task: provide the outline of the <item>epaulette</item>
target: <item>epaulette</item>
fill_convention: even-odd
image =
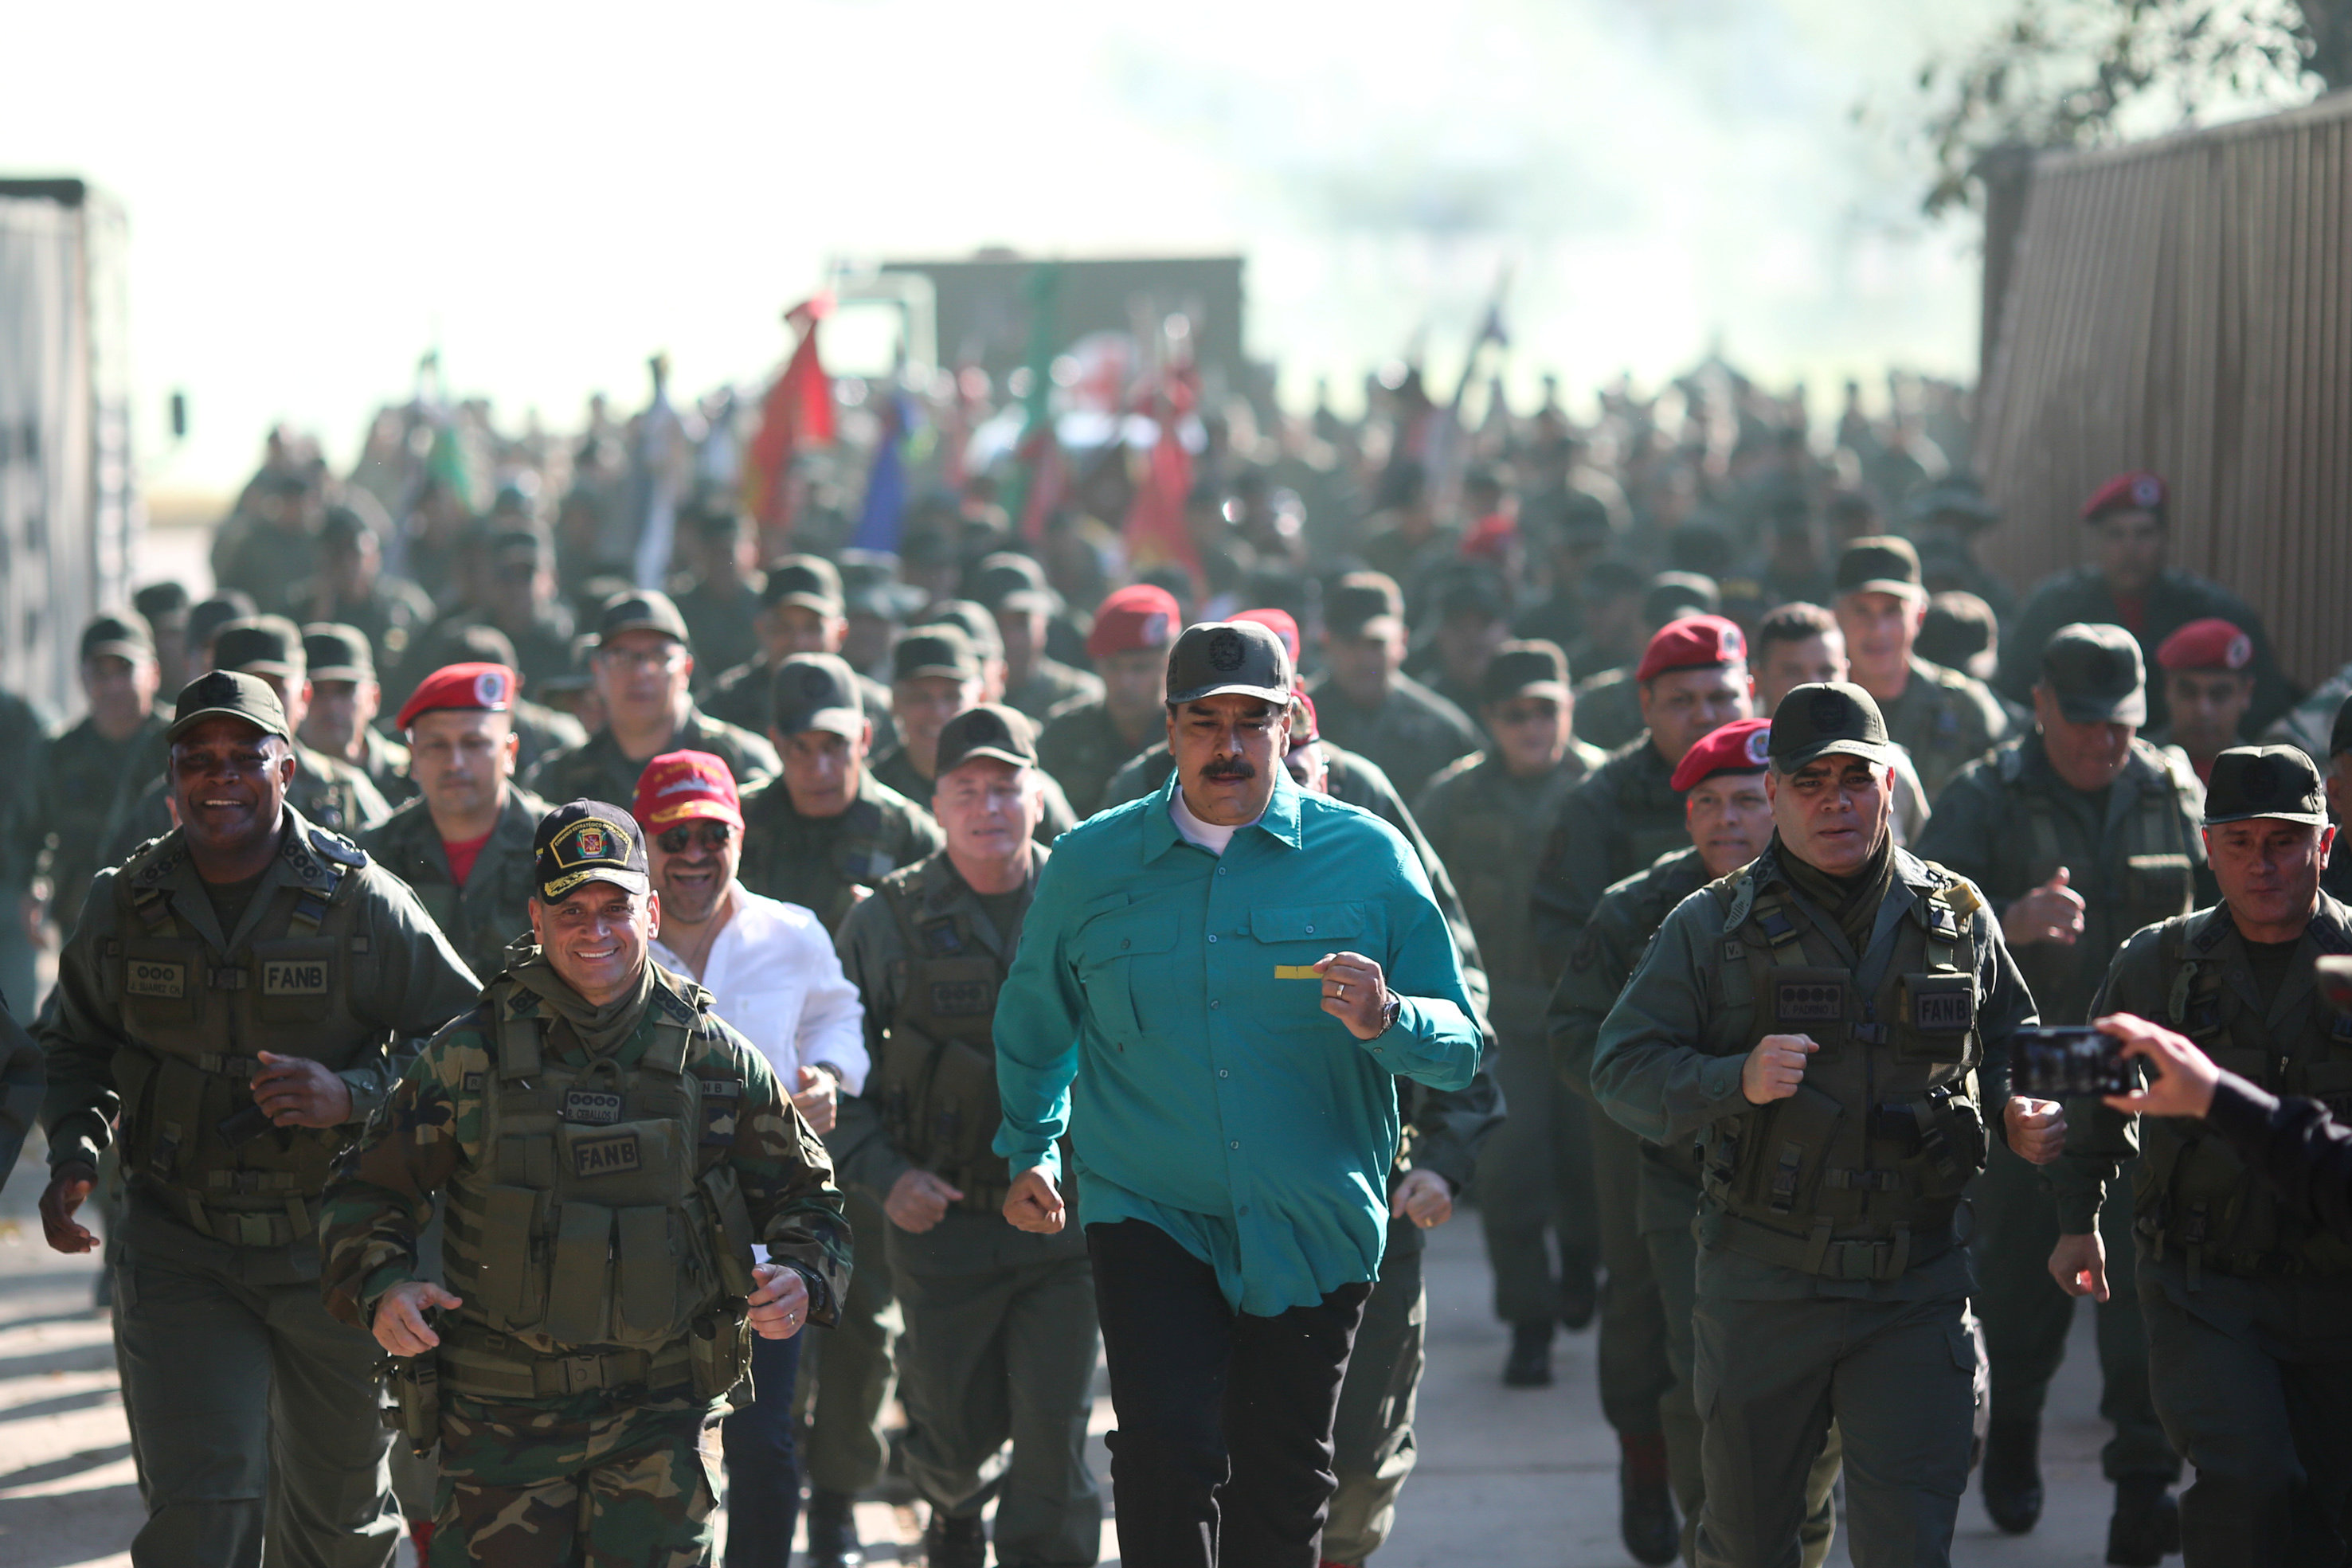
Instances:
[[[159,884],[175,871],[184,854],[183,844],[173,841],[173,833],[167,833],[143,841],[123,862],[122,870],[135,886],[150,887]]]
[[[350,839],[323,828],[312,826],[308,836],[310,848],[324,859],[350,869],[362,869],[369,863],[367,854]]]

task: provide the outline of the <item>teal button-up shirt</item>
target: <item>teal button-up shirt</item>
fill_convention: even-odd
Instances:
[[[1452,939],[1414,853],[1400,835],[1370,813],[1278,780],[1264,817],[1235,834],[1221,857],[1182,840],[1170,817],[1175,777],[1152,795],[1094,817],[1064,835],[1044,871],[993,1021],[1003,1123],[994,1145],[1016,1172],[1037,1166],[1059,1173],[1055,1138],[1071,1134],[1080,1223],[1150,1222],[1212,1267],[1235,1310],[1269,1317],[1377,1275],[1387,1227],[1386,1180],[1400,1134],[1393,1073],[1448,1091],[1470,1082],[1482,1048]],[[1403,1004],[1391,1029],[1364,1042],[1322,1009],[1318,978],[1276,977],[1342,950],[1374,958]]]

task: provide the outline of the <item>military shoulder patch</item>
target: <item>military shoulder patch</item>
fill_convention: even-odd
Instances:
[[[313,827],[309,836],[311,848],[323,858],[337,864],[352,869],[363,868],[369,863],[367,854],[349,839],[320,828]]]

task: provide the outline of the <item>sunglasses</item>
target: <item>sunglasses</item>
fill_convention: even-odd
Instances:
[[[682,824],[664,830],[655,841],[667,854],[684,853],[690,846],[717,851],[725,849],[731,841],[734,830],[728,824],[705,821],[689,824]]]

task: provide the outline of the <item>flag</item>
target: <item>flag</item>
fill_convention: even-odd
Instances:
[[[1168,367],[1149,409],[1160,427],[1149,461],[1146,476],[1127,513],[1122,531],[1131,568],[1137,574],[1170,561],[1183,567],[1192,577],[1197,592],[1205,587],[1202,563],[1186,523],[1185,507],[1193,484],[1193,462],[1181,437],[1181,424],[1197,402],[1196,377],[1189,362]]]
[[[750,447],[743,471],[744,506],[765,537],[790,535],[792,498],[789,476],[796,453],[836,439],[832,385],[818,356],[817,326],[832,310],[832,297],[821,294],[794,307],[785,317],[801,333],[789,361],[763,400],[760,428]]]
[[[1058,329],[1056,306],[1060,277],[1059,267],[1047,262],[1033,267],[1024,284],[1030,316],[1023,434],[1016,445],[1016,467],[1002,497],[1007,517],[1024,519],[1024,534],[1034,540],[1042,537],[1042,521],[1037,533],[1027,533],[1029,491],[1044,450],[1041,443],[1051,439],[1051,372]]]
[[[901,521],[908,496],[903,446],[917,414],[913,402],[904,390],[894,385],[883,412],[883,430],[872,465],[857,526],[850,541],[851,548],[896,553],[899,547]]]

